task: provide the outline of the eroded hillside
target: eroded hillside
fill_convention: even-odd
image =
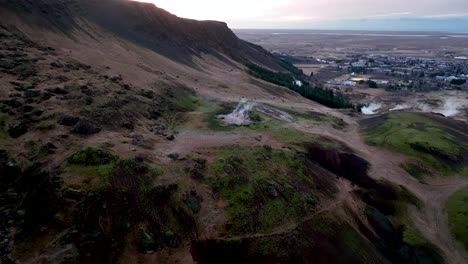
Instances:
[[[238,40],[223,23],[182,20],[152,6],[120,0],[92,1],[1,1],[0,62],[0,182],[2,221],[0,252],[2,263],[26,262],[121,263],[383,263],[462,263],[466,256],[463,246],[451,235],[444,212],[445,204],[452,194],[468,186],[467,178],[447,176],[432,167],[427,149],[422,149],[422,158],[413,152],[398,154],[399,149],[386,150],[377,137],[389,130],[380,120],[362,121],[373,126],[363,135],[376,136],[374,146],[367,145],[359,132],[358,114],[351,110],[334,110],[305,99],[287,89],[250,76],[243,63],[254,62],[274,70],[281,64],[263,49]],[[241,116],[250,119],[247,126],[228,125],[222,117],[234,112],[242,97],[251,107]],[[463,138],[464,125],[445,123],[444,128]],[[415,124],[400,124],[406,128],[425,130],[432,122],[422,125],[416,119]],[[466,147],[461,144],[457,164],[465,165]],[[123,16],[134,24],[123,24]],[[109,11],[106,16],[97,16],[103,10]],[[415,165],[418,176],[413,175]]]

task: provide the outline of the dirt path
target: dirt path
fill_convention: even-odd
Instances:
[[[407,156],[384,149],[370,146],[366,144],[360,135],[358,125],[354,124],[346,131],[334,130],[327,126],[308,123],[298,123],[290,124],[291,127],[305,132],[323,135],[344,142],[357,151],[364,158],[370,162],[371,166],[369,175],[377,179],[386,179],[396,184],[404,186],[419,197],[425,204],[424,210],[410,209],[409,214],[415,225],[425,236],[428,239],[442,250],[448,263],[461,264],[465,263],[468,258],[468,254],[461,243],[455,240],[450,231],[446,209],[446,205],[450,196],[461,189],[468,187],[468,179],[461,177],[444,177],[440,176],[428,179],[426,183],[421,183],[406,173],[399,165],[410,159]]]
[[[182,156],[189,154],[193,151],[203,148],[204,149],[228,145],[255,146],[269,145],[273,147],[280,148],[284,145],[270,138],[268,135],[254,132],[240,131],[224,132],[220,132],[205,130],[196,130],[188,129],[180,132],[176,137],[174,141],[165,142],[158,146],[158,154],[164,157],[172,153],[176,153]]]
[[[372,165],[369,174],[376,179],[385,179],[405,187],[418,196],[425,203],[425,207],[422,211],[411,207],[409,214],[415,225],[426,237],[442,250],[448,263],[460,264],[465,263],[468,255],[462,244],[455,240],[449,229],[447,213],[445,209],[448,198],[455,192],[468,186],[468,179],[460,177],[435,177],[423,184],[409,175],[399,166],[411,158],[404,155],[384,149],[370,146],[366,144],[360,134],[358,125],[354,123],[345,130],[336,130],[325,124],[319,124],[307,122],[300,123],[288,123],[289,127],[309,133],[326,136],[344,142],[355,150]],[[208,148],[236,144],[244,146],[263,145],[270,145],[274,147],[282,147],[282,144],[270,138],[264,134],[253,132],[238,131],[222,132],[189,129],[180,132],[174,141],[165,143],[165,145],[159,147],[158,155],[164,157],[171,153],[177,153],[181,155],[186,155],[201,148]],[[302,220],[304,222],[309,220],[318,214],[324,213],[338,207],[350,195],[339,195],[337,199],[325,205],[318,211]],[[290,223],[269,234],[255,234],[244,237],[248,238],[279,235],[297,227],[298,223]]]

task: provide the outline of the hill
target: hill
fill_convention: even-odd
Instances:
[[[276,59],[261,47],[241,40],[227,27],[226,23],[214,21],[199,21],[180,18],[151,4],[124,0],[106,0],[100,1],[86,0],[82,1],[74,0],[52,0],[26,1],[2,0],[1,5],[5,8],[15,13],[27,22],[32,23],[36,26],[70,35],[75,31],[83,31],[96,38],[100,37],[93,35],[93,30],[89,28],[89,23],[96,25],[118,37],[150,49],[171,59],[188,63],[192,62],[190,56],[196,56],[205,53],[221,57],[227,56],[240,63],[255,62],[277,70],[281,69]]]
[[[440,178],[436,175],[423,175],[424,182],[415,180],[401,166],[410,162],[425,162],[385,149],[366,145],[359,133],[359,115],[352,110],[335,110],[315,103],[284,87],[275,85],[250,75],[246,65],[256,64],[266,71],[285,71],[284,64],[262,48],[240,40],[221,22],[181,19],[153,5],[121,0],[0,0],[0,211],[0,257],[2,263],[28,262],[61,263],[370,263],[458,263],[467,255],[451,234],[443,213],[445,203],[453,193],[468,186],[466,178]],[[369,120],[372,130],[385,129],[387,122]],[[444,124],[443,129],[451,130],[452,123]],[[452,211],[459,210],[456,202]]]

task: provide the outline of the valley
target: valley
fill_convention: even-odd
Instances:
[[[2,213],[0,235],[0,263],[465,263],[468,258],[466,216],[468,181],[468,136],[466,83],[453,90],[406,91],[364,87],[363,83],[352,88],[326,84],[329,68],[321,68],[312,76],[303,73],[313,64],[293,60],[308,57],[315,65],[325,50],[314,51],[256,33],[233,33],[223,22],[199,21],[179,18],[151,4],[122,0],[40,0],[0,0],[0,209]],[[362,113],[371,103],[383,104],[368,115]],[[463,45],[454,41],[454,45],[463,56]],[[417,106],[423,102],[432,108],[426,111]],[[462,102],[452,107],[450,97]]]

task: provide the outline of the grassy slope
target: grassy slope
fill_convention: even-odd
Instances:
[[[305,175],[301,161],[291,153],[272,149],[268,147],[243,148],[236,146],[227,146],[216,149],[220,157],[210,166],[213,176],[210,180],[212,187],[219,192],[228,202],[227,210],[229,226],[232,233],[255,232],[270,232],[275,227],[280,226],[290,220],[298,219],[305,214],[308,208],[307,202],[315,201],[313,190],[314,183],[313,179]],[[275,197],[269,193],[268,188],[277,188],[279,195]],[[299,188],[306,189],[311,192],[299,192]]]
[[[449,132],[449,128],[442,124],[423,115],[411,113],[392,113],[385,117],[376,117],[384,120],[378,120],[373,123],[368,121],[363,121],[363,133],[367,143],[374,146],[380,146],[412,156],[420,158],[436,169],[445,174],[462,173],[467,171],[467,167],[464,163],[462,167],[457,168],[448,164],[435,154],[436,153],[449,157],[463,156],[468,149],[468,143],[458,138],[453,134]],[[432,152],[418,150],[413,147],[415,145],[419,146]]]
[[[448,206],[449,222],[451,226],[452,231],[456,238],[462,242],[468,250],[468,190],[464,190],[456,193],[449,199]]]
[[[236,105],[231,103],[221,103],[216,105],[205,112],[205,121],[208,129],[215,131],[232,131],[236,130],[243,131],[255,131],[271,135],[271,137],[278,141],[290,144],[299,144],[308,141],[315,141],[318,137],[318,136],[310,134],[297,130],[286,127],[286,122],[277,120],[254,109],[250,114],[255,117],[256,122],[248,126],[243,126],[227,125],[223,124],[217,116],[220,115],[224,115],[232,112]],[[276,107],[273,107],[290,114],[293,118],[293,122],[327,123],[338,129],[344,128],[347,124],[344,121],[330,115],[315,113],[300,113]],[[204,109],[207,107],[202,107],[199,109]]]

